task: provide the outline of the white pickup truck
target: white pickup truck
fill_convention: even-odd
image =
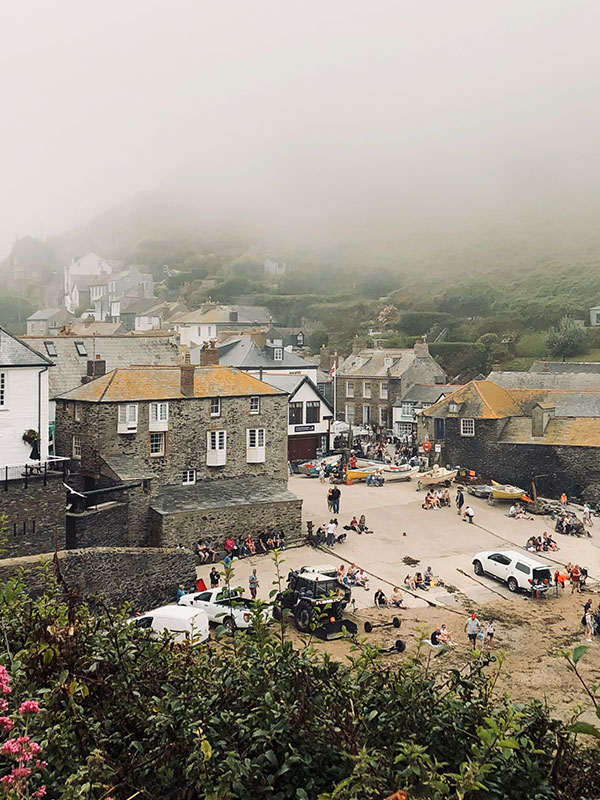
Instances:
[[[253,617],[252,600],[243,596],[234,590],[230,591],[226,588],[217,588],[183,595],[178,601],[179,605],[188,606],[203,609],[206,613],[210,622],[224,626],[231,632],[237,629],[242,630],[252,627]],[[271,620],[273,615],[271,607],[263,610],[263,619],[267,622]]]

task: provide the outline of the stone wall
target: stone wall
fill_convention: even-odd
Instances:
[[[227,535],[231,534],[236,541],[244,538],[250,533],[255,537],[267,528],[275,528],[284,530],[287,546],[299,543],[302,537],[301,530],[302,501],[298,499],[268,504],[242,505],[233,507],[209,508],[196,511],[188,511],[162,516],[152,511],[150,523],[153,534],[153,541],[155,545],[174,546],[180,544],[192,548],[199,539],[205,539],[213,544],[219,554],[224,555],[223,544]]]
[[[111,546],[120,547],[128,544],[128,524],[129,518],[127,502],[113,502],[104,503],[97,508],[93,508],[81,513],[66,513],[66,526],[67,530],[66,545],[68,549]]]
[[[86,549],[63,551],[59,553],[59,562],[62,575],[69,586],[78,586],[83,597],[95,603],[94,597],[103,596],[109,606],[120,606],[126,602],[131,603],[133,611],[142,611],[175,601],[177,586],[181,583],[191,590],[194,586],[196,575],[196,559],[193,553],[187,549],[149,548],[90,548]],[[42,557],[46,562],[52,559],[52,553],[44,556],[0,560],[0,582],[16,574],[21,567],[31,568],[36,566]],[[26,576],[27,589],[33,594],[40,593],[44,587],[44,577],[35,569]]]
[[[54,534],[56,530],[59,549],[65,547],[65,505],[66,491],[63,485],[63,475],[56,473],[48,473],[45,486],[43,476],[27,476],[27,486],[25,480],[10,480],[6,482],[0,482],[0,515],[6,515],[7,523],[4,535],[7,540],[1,544],[5,554],[19,556],[54,550]]]

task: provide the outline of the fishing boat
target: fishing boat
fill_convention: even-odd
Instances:
[[[386,481],[408,481],[419,472],[419,467],[412,467],[408,464],[397,465],[391,464],[382,464],[376,466],[382,473]]]
[[[419,472],[415,475],[418,481],[417,486],[417,490],[419,490],[425,486],[444,483],[449,486],[456,476],[458,471],[457,469],[448,469],[444,467],[439,467],[438,465],[434,465],[432,469],[424,472]]]
[[[476,484],[472,485],[467,485],[466,489],[468,493],[476,497],[487,499],[491,495],[493,487],[491,485],[483,484]]]
[[[374,474],[381,468],[373,465],[374,466],[364,466],[353,468],[348,468],[346,472],[346,476],[347,480],[354,481],[361,481],[365,480],[370,474]]]
[[[491,480],[492,487],[491,494],[494,500],[500,500],[513,501],[520,499],[525,493],[524,489],[510,485],[503,485]]]
[[[341,458],[339,454],[300,463],[297,468],[299,473],[309,477],[318,477],[321,463],[325,462],[326,473],[328,473]]]

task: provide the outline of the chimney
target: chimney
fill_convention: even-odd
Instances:
[[[251,339],[261,350],[265,348],[266,342],[266,333],[259,331],[251,333]]]
[[[543,365],[543,372],[549,372],[548,362],[544,362]]]
[[[423,341],[417,341],[414,345],[414,353],[417,358],[423,358],[429,356],[429,350],[427,342]]]
[[[555,415],[555,406],[550,403],[536,403],[531,412],[532,428],[532,437],[543,437],[548,423]]]
[[[191,364],[185,363],[180,366],[180,390],[182,395],[186,397],[194,396],[194,382],[195,366]]]
[[[232,322],[238,322],[238,312],[236,311],[230,311],[229,314],[229,321]]]
[[[355,335],[352,345],[352,353],[353,355],[357,355],[360,351],[362,349],[360,340],[359,339],[358,335]]]
[[[501,368],[501,363],[496,361],[492,363],[492,371],[495,372],[499,372]]]
[[[210,366],[219,364],[219,351],[216,345],[216,340],[210,340],[210,342],[203,345],[200,351],[200,358],[199,362],[200,366]]]
[[[105,375],[106,369],[106,364],[105,360],[101,360],[98,354],[95,360],[87,360],[87,376],[92,378],[96,378]]]
[[[319,365],[321,370],[325,372],[329,372],[331,365],[331,353],[328,347],[322,345],[320,350],[319,357]]]

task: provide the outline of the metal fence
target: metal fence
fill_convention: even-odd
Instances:
[[[4,485],[5,492],[7,491],[9,482],[18,480],[23,481],[26,487],[31,479],[42,480],[45,486],[48,474],[53,474],[60,473],[66,476],[70,458],[54,456],[42,461],[30,461],[19,464],[11,465],[4,465],[0,467],[0,479]]]

